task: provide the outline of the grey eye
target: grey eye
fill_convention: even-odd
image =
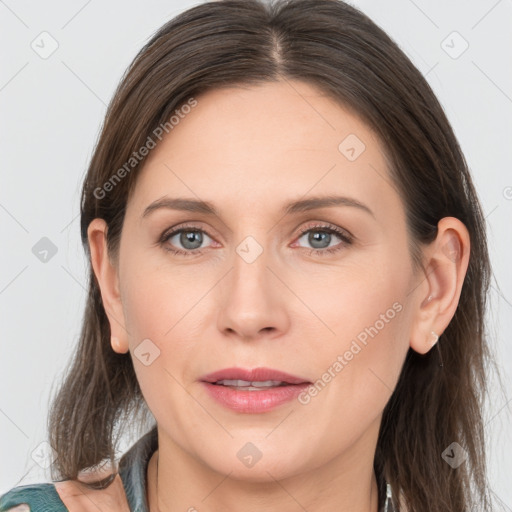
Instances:
[[[198,230],[186,229],[182,229],[176,233],[168,239],[171,244],[180,248],[188,250],[194,250],[200,248],[204,241],[205,237],[211,240],[209,236],[202,231]],[[177,241],[172,241],[177,237]]]
[[[324,249],[330,246],[331,241],[333,236],[341,240],[340,236],[334,233],[329,232],[325,230],[319,229],[312,229],[302,235],[298,240],[307,237],[307,241],[313,248],[318,249]]]

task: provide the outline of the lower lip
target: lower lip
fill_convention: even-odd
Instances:
[[[247,391],[235,389],[221,385],[217,385],[206,382],[202,382],[211,397],[221,404],[233,410],[243,413],[259,413],[266,412],[275,408],[294,399],[311,384],[308,383],[293,385],[281,386],[259,390]]]

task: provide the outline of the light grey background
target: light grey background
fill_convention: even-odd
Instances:
[[[16,485],[47,481],[50,473],[44,469],[49,454],[44,444],[49,395],[54,392],[77,341],[85,298],[85,260],[79,238],[79,190],[108,102],[124,71],[144,42],[167,20],[198,2],[179,0],[135,2],[116,0],[30,1],[0,0],[1,31],[0,100],[2,121],[0,139],[2,183],[0,193],[1,246],[0,303],[1,310],[0,493]],[[486,214],[495,279],[492,289],[489,316],[491,342],[504,376],[505,396],[493,385],[493,399],[486,412],[491,484],[499,497],[512,509],[512,423],[511,419],[512,377],[512,272],[510,267],[512,243],[512,176],[510,165],[512,154],[512,0],[433,1],[419,0],[354,0],[350,3],[360,8],[393,37],[428,80],[446,110],[470,166]],[[42,237],[50,238],[58,252],[43,263],[31,250]],[[52,44],[59,44],[55,52],[44,59]],[[126,439],[124,447],[128,447],[134,439]]]

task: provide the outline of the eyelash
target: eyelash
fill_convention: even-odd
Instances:
[[[309,249],[309,255],[318,255],[325,256],[326,254],[330,255],[339,251],[345,246],[353,244],[353,237],[347,232],[332,225],[316,224],[318,225],[308,226],[300,230],[298,237],[299,240],[305,233],[312,231],[324,232],[337,235],[343,242],[332,248],[318,249]],[[176,255],[191,256],[202,254],[202,249],[189,250],[185,251],[180,249],[173,249],[168,246],[166,242],[175,235],[184,232],[198,232],[205,233],[208,237],[213,238],[204,230],[191,225],[186,224],[170,231],[166,231],[160,236],[159,243],[163,249]]]

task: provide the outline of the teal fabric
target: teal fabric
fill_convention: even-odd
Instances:
[[[158,433],[156,425],[133,445],[131,449],[124,454],[119,463],[119,472],[130,508],[131,512],[149,512],[149,508],[146,497],[147,481],[147,469],[149,460],[158,447]]]
[[[150,458],[158,446],[157,430],[156,426],[135,443],[122,457],[119,463],[119,472],[131,512],[148,512],[148,504],[146,498],[147,474],[147,466]],[[28,504],[31,512],[69,512],[62,501],[53,483],[40,483],[14,487],[0,497],[0,512],[6,512],[12,507],[22,504]]]
[[[15,487],[0,497],[0,511],[3,512],[14,506],[24,503],[29,505],[31,511],[44,512],[67,512],[67,509],[61,500],[57,492],[53,483],[45,483],[41,484],[34,484]]]

